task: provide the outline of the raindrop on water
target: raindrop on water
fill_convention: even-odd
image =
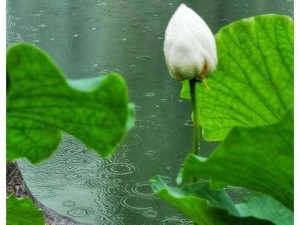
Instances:
[[[156,218],[157,214],[157,212],[152,210],[146,210],[148,211],[144,211],[143,214],[145,217],[152,218]]]
[[[151,97],[155,96],[155,93],[146,93],[145,96],[147,97]]]
[[[122,27],[121,30],[127,32],[128,31],[128,27]]]
[[[188,120],[184,122],[184,126],[190,127],[193,126],[193,121],[192,120]]]
[[[67,200],[63,202],[63,205],[67,207],[74,206],[75,204],[75,202],[71,200]]]
[[[77,179],[82,177],[82,175],[78,173],[74,173],[72,170],[72,173],[67,173],[64,175],[64,179],[65,178],[69,180],[72,180]]]
[[[150,56],[144,55],[146,56],[137,56],[136,59],[142,61],[147,61],[152,59],[152,57]]]
[[[90,187],[104,187],[109,184],[108,183],[108,182],[102,179],[100,180],[90,179],[92,180],[88,180],[87,183],[87,185]]]
[[[125,190],[128,194],[133,195],[144,197],[151,198],[155,198],[155,195],[153,191],[152,190],[151,185],[146,183],[140,184],[141,183],[138,183],[134,184],[128,184],[125,186]]]
[[[152,150],[148,150],[144,153],[147,155],[151,156],[155,154],[156,154],[156,152]]]
[[[72,209],[67,212],[68,215],[75,217],[83,217],[88,215],[92,212],[86,208],[74,208],[76,209]]]
[[[153,199],[137,196],[127,196],[121,200],[121,204],[123,207],[132,209],[136,210],[140,210],[151,209],[151,206],[154,205]]]
[[[65,161],[65,163],[74,164],[78,164],[87,163],[87,160],[84,158],[75,157],[73,158],[67,158],[63,161]]]
[[[164,219],[162,222],[163,225],[184,225],[185,223],[185,222],[177,218],[166,218],[168,219]]]
[[[129,174],[133,172],[138,169],[136,167],[130,164],[124,163],[113,163],[115,164],[110,164],[106,166],[105,170],[108,172],[115,173],[113,174],[120,175],[124,175]]]

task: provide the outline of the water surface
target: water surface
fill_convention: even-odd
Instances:
[[[284,0],[196,0],[185,1],[173,0],[153,0],[149,1],[135,0],[53,0],[49,1],[39,0],[7,0],[7,45],[22,41],[33,43],[47,51],[69,78],[81,78],[102,75],[112,71],[120,73],[126,79],[129,89],[131,101],[136,105],[136,124],[116,153],[109,160],[104,160],[89,150],[77,140],[66,135],[56,154],[50,159],[34,167],[25,161],[21,162],[21,169],[27,184],[34,196],[46,206],[61,214],[83,223],[106,225],[151,225],[155,224],[172,225],[182,225],[190,223],[185,217],[152,194],[148,180],[156,174],[164,175],[171,182],[176,177],[179,167],[192,146],[192,133],[189,102],[179,99],[180,84],[170,78],[164,61],[163,50],[164,31],[170,17],[181,2],[186,3],[201,15],[215,33],[223,26],[242,18],[265,13],[275,13],[293,16],[293,1]],[[213,144],[201,143],[202,153],[207,154],[213,148]]]

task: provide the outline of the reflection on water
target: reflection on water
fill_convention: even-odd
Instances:
[[[165,175],[170,181],[174,180],[180,165],[191,148],[192,136],[190,109],[189,102],[179,99],[180,84],[169,77],[163,54],[163,40],[165,28],[170,17],[181,2],[185,3],[199,13],[207,22],[215,33],[223,26],[238,19],[264,13],[273,13],[293,15],[293,2],[289,0],[231,0],[153,0],[149,1],[125,0],[91,0],[87,1],[73,0],[53,0],[49,1],[39,0],[7,0],[7,45],[22,41],[33,43],[47,51],[70,78],[82,78],[105,74],[112,71],[120,73],[127,81],[131,100],[136,106],[136,124],[114,156],[106,160],[89,151],[76,140],[66,135],[57,153],[47,161],[34,167],[25,162],[21,162],[22,172],[31,191],[43,204],[57,212],[83,223],[123,225],[188,224],[186,218],[169,206],[154,197],[147,181],[156,174]],[[202,152],[205,156],[213,148],[213,144],[201,143]]]
[[[97,224],[150,224],[186,224],[188,221],[181,215],[168,207],[154,195],[148,182],[149,177],[140,177],[140,171],[134,158],[130,159],[126,156],[127,146],[123,144],[117,153],[113,156],[106,160],[101,158],[93,152],[85,150],[84,145],[71,136],[65,135],[63,140],[58,150],[52,158],[40,164],[33,166],[26,160],[20,160],[19,163],[23,175],[29,188],[33,194],[41,203],[65,216],[70,217],[76,221],[84,223]],[[147,160],[153,156],[144,156],[142,160]]]

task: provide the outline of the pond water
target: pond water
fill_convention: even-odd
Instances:
[[[180,84],[170,78],[164,61],[163,50],[164,31],[170,17],[181,2],[185,3],[200,14],[215,33],[223,26],[239,19],[265,13],[275,13],[293,16],[293,0],[252,0],[197,0],[184,1],[174,0],[88,0],[53,0],[49,1],[39,0],[7,0],[7,45],[22,41],[33,43],[45,50],[52,56],[69,78],[80,78],[101,75],[112,71],[120,73],[127,81],[131,100],[136,106],[136,125],[113,156],[105,160],[89,150],[77,140],[70,136],[65,136],[58,150],[52,158],[35,166],[25,161],[19,162],[23,176],[33,195],[45,206],[80,223],[107,225],[151,225],[155,224],[172,225],[188,224],[189,222],[185,217],[165,203],[159,200],[153,195],[148,182],[151,177],[158,174],[164,175],[171,183],[176,176],[180,165],[191,148],[192,140],[192,130],[190,116],[190,103],[179,99]],[[201,143],[202,154],[207,155],[216,143]]]

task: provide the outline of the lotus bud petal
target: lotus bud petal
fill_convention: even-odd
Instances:
[[[166,30],[164,44],[164,52],[167,65],[170,73],[173,78],[177,80],[190,80],[196,78],[202,80],[211,72],[216,68],[217,62],[217,57],[215,40],[214,36],[208,26],[201,17],[197,15],[194,11],[183,4],[181,4],[176,11],[170,20]]]

